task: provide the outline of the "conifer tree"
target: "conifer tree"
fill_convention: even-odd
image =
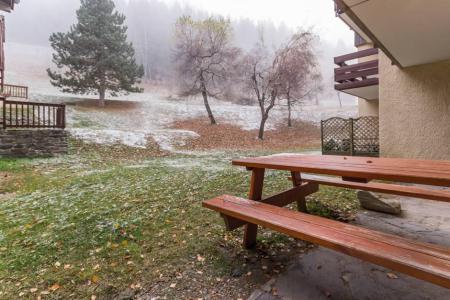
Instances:
[[[57,67],[56,71],[49,69],[47,71],[53,85],[59,88],[64,92],[79,94],[97,94],[99,98],[99,105],[103,107],[107,92],[112,96],[132,92],[143,92],[137,85],[144,74],[143,67],[136,64],[134,46],[127,41],[127,28],[124,24],[125,16],[116,11],[114,2],[110,0],[81,0],[81,5],[77,12],[77,23],[71,27],[68,33],[53,33],[50,38],[51,45],[54,50],[53,61]]]

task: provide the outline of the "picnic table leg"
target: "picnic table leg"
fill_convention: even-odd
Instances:
[[[297,200],[297,207],[298,211],[307,213],[306,201],[306,199],[304,196],[300,196]],[[302,184],[302,180],[300,172],[291,172],[291,174],[293,185],[294,187]]]
[[[264,177],[265,169],[252,169],[252,173],[250,185],[249,199],[252,200],[258,201],[262,200],[262,196]],[[246,224],[243,243],[245,248],[250,248],[254,247],[256,243],[257,231],[257,225],[253,224]]]

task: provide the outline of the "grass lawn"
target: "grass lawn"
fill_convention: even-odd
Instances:
[[[240,246],[241,232],[225,233],[221,218],[216,214],[201,207],[201,201],[224,193],[246,196],[250,173],[240,168],[230,167],[230,158],[256,154],[248,152],[223,152],[210,155],[192,154],[163,155],[136,151],[121,147],[78,147],[69,156],[47,159],[23,160],[0,160],[0,299],[35,298],[50,299],[109,299],[119,296],[164,297],[168,299],[181,298],[203,298],[208,294],[211,298],[244,299],[254,287],[282,270],[295,251],[305,251],[308,245],[269,231],[262,231],[258,248],[253,251],[245,251]],[[354,192],[323,187],[320,192],[309,198],[309,209],[314,213],[336,218],[346,217],[358,208]],[[268,172],[265,189],[266,194],[274,193],[290,186],[285,173]]]

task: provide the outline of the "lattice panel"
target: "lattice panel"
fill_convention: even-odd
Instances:
[[[353,120],[353,151],[355,155],[366,154],[379,154],[379,121],[378,117],[361,117]]]
[[[322,138],[323,152],[330,154],[350,154],[351,146],[350,124],[350,120],[346,119],[338,118],[332,118],[327,120],[322,121]]]
[[[378,117],[363,117],[356,119],[345,119],[337,117],[322,121],[322,136],[323,154],[351,155],[368,156],[379,156],[379,124]]]

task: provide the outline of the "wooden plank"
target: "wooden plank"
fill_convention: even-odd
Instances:
[[[433,200],[437,201],[450,202],[450,191],[442,190],[436,190],[423,188],[412,186],[407,186],[395,184],[379,183],[365,183],[351,182],[345,181],[335,178],[322,178],[310,178],[308,177],[303,179],[304,181],[324,185],[346,188],[356,189],[389,194]]]
[[[342,179],[343,181],[352,182],[364,183],[368,183],[370,181],[366,178],[349,177],[344,177],[346,176],[342,177]]]
[[[420,160],[364,157],[351,157],[319,155],[312,156],[300,155],[287,155],[285,156],[272,156],[241,159],[233,160],[233,165],[248,167],[273,169],[300,172],[313,173],[346,177],[365,178],[369,180],[383,180],[412,183],[450,187],[450,162],[446,161]]]
[[[350,89],[366,87],[376,85],[380,84],[379,83],[379,79],[377,78],[369,78],[367,79],[349,82],[341,83],[335,85],[335,89],[340,91]]]
[[[204,202],[203,206],[240,219],[310,242],[389,268],[450,289],[450,253],[448,248],[412,241],[392,235],[381,233],[371,230],[290,210],[245,199],[225,195]]]
[[[370,61],[358,63],[352,65],[341,67],[335,68],[334,71],[335,75],[344,74],[349,72],[353,72],[359,70],[363,70],[367,69],[376,68],[378,67],[378,60],[372,60]]]
[[[341,83],[347,80],[356,79],[365,77],[373,75],[378,75],[379,72],[378,67],[376,68],[361,70],[353,71],[353,72],[336,75],[335,76],[335,81]]]
[[[264,203],[281,207],[288,205],[300,199],[305,199],[305,197],[314,193],[318,191],[319,187],[317,183],[311,183],[305,182],[300,185],[288,190],[283,192],[261,200],[262,203]],[[245,221],[239,220],[223,215],[227,231],[232,231],[247,224]]]
[[[378,49],[376,48],[369,48],[371,49],[367,49],[355,52],[340,56],[335,57],[334,59],[334,63],[340,65],[338,64],[344,63],[349,60],[353,60],[358,58],[365,57],[378,54]]]

